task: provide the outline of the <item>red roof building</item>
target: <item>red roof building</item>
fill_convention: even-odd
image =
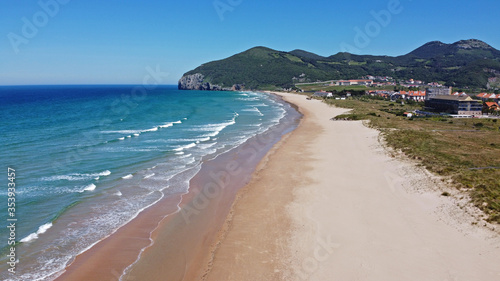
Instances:
[[[495,102],[485,102],[483,106],[489,110],[499,111],[500,109],[499,105]]]

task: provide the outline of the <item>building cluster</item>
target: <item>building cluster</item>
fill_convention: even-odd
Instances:
[[[375,76],[369,75],[362,78],[365,79],[372,80],[376,81],[385,82],[391,82],[395,80],[392,77],[388,76]]]
[[[330,83],[326,86],[353,86],[360,85],[372,87],[393,86],[399,85],[405,87],[420,87],[424,86],[435,87],[444,87],[436,82],[431,82],[426,84],[424,81],[419,80],[409,79],[405,81],[396,82],[395,78],[388,76],[376,76],[368,75],[363,77],[361,79],[339,80],[328,81]]]
[[[491,101],[500,102],[500,94],[488,93],[481,93],[476,96],[477,97],[481,99],[481,100],[485,102],[487,101]]]
[[[360,79],[358,80],[342,80],[332,81],[330,85],[331,86],[352,86],[356,85],[371,86],[374,84],[373,80],[365,79]]]
[[[427,88],[423,90],[405,91],[373,90],[366,91],[366,95],[377,96],[395,101],[400,100],[420,102],[425,102],[425,107],[427,111],[443,113],[463,117],[476,117],[481,116],[483,112],[491,113],[496,112],[500,113],[500,94],[496,94],[482,93],[473,98],[464,92],[452,92],[452,88],[443,86],[436,82],[425,84],[424,81],[410,79],[399,84],[403,86],[408,87]],[[386,85],[395,85],[394,78],[386,76],[373,76],[369,75],[359,79],[330,81],[328,86],[352,86],[359,85],[371,87]],[[332,93],[321,91],[323,92],[316,92],[313,96],[328,98],[334,97]]]
[[[452,115],[472,117],[477,117],[482,115],[483,110],[487,109],[496,111],[500,110],[497,102],[491,101],[483,103],[481,100],[474,99],[464,92],[456,92],[452,93],[451,88],[445,87],[430,87],[423,91],[401,91],[397,92],[387,91],[370,91],[367,93],[373,96],[378,96],[394,100],[408,100],[420,102],[425,102],[425,108],[430,111],[450,114]],[[500,98],[500,95],[494,97],[490,94],[485,94],[477,97],[488,100],[496,98]]]
[[[394,82],[389,81],[385,82],[375,82],[374,80],[370,79],[358,79],[356,80],[341,80],[333,81],[328,85],[331,86],[354,86],[359,85],[373,87],[392,86],[396,86],[396,83]]]
[[[400,82],[400,85],[406,87],[419,87],[425,85],[425,83],[424,82],[419,80],[409,79],[410,80]]]

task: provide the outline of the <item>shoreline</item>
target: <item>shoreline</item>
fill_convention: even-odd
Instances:
[[[441,180],[411,162],[389,157],[385,148],[379,141],[379,131],[365,127],[361,121],[341,121],[333,122],[328,119],[349,110],[331,107],[317,100],[306,101],[305,96],[277,92],[289,102],[296,104],[304,116],[299,127],[268,154],[269,160],[254,173],[252,181],[240,191],[226,222],[227,230],[219,241],[205,280],[333,280],[452,280],[498,280],[500,276],[500,237],[493,231],[471,224],[472,218],[451,199],[440,195]]]
[[[152,235],[154,245],[146,249],[139,260],[130,267],[120,280],[327,280],[333,278],[343,280],[496,280],[500,277],[500,238],[497,234],[470,223],[468,214],[459,208],[451,198],[440,196],[440,180],[409,161],[389,157],[385,148],[379,141],[379,131],[365,127],[361,121],[332,121],[328,119],[349,110],[331,107],[317,100],[306,100],[305,96],[274,92],[295,107],[303,115],[297,128],[291,132],[274,138],[277,142],[249,141],[234,151],[218,156],[191,180],[189,193],[180,196],[180,211],[160,221]],[[115,244],[96,247],[81,262],[88,273],[95,273],[94,278],[117,280],[117,271],[109,273],[110,261],[98,255],[109,250],[116,253],[119,248],[129,244],[127,240],[109,239]],[[245,158],[245,151],[255,151],[260,153],[249,166],[241,166],[233,160]],[[56,280],[88,280],[89,276],[79,271],[72,278]],[[259,142],[269,145],[264,149],[257,149]],[[145,220],[152,221],[148,213],[143,213]],[[237,168],[246,169],[244,178]],[[103,262],[107,271],[101,271]],[[134,230],[132,223],[127,229]]]
[[[204,160],[199,170],[190,181],[189,193],[173,195],[162,199],[152,206],[146,209],[131,221],[109,236],[98,242],[91,248],[77,256],[55,280],[139,280],[156,280],[166,278],[170,280],[192,279],[203,274],[201,269],[212,247],[211,242],[222,226],[238,190],[248,182],[254,169],[272,146],[281,139],[282,135],[295,128],[294,121],[300,115],[293,113],[267,131],[251,138],[244,143],[211,159]],[[157,267],[152,267],[151,263],[159,263]],[[164,266],[165,261],[169,266]]]

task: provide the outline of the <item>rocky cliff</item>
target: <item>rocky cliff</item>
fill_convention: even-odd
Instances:
[[[204,77],[205,76],[200,73],[195,73],[197,74],[186,75],[181,78],[178,83],[178,89],[183,90],[200,90],[217,91],[221,91],[222,89],[223,88],[218,85],[212,85],[212,84],[208,82],[204,82]]]
[[[179,80],[178,85],[178,89],[183,90],[195,90],[218,91],[239,91],[244,89],[244,85],[238,84],[233,85],[231,88],[224,88],[219,85],[214,84],[204,81],[204,75],[200,73],[185,75]]]

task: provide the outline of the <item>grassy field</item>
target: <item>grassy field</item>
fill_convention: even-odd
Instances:
[[[378,87],[367,87],[362,85],[344,86],[326,86],[323,84],[308,84],[304,85],[297,85],[297,88],[298,87],[306,92],[321,91],[321,90],[330,92],[335,91],[339,92],[344,90],[349,91],[355,91],[364,90],[362,91],[371,90],[394,90],[394,86]]]
[[[401,116],[403,112],[422,108],[421,104],[404,105],[383,100],[377,100],[365,96],[359,99],[345,100],[326,99],[327,103],[340,107],[353,109],[350,113],[337,117],[358,120],[370,120],[370,126],[380,130],[389,146],[418,161],[430,171],[449,179],[456,187],[469,193],[475,205],[481,209],[489,216],[488,221],[500,223],[500,120],[490,119],[456,119],[443,117],[421,118],[408,118]],[[448,195],[445,191],[442,195]]]

